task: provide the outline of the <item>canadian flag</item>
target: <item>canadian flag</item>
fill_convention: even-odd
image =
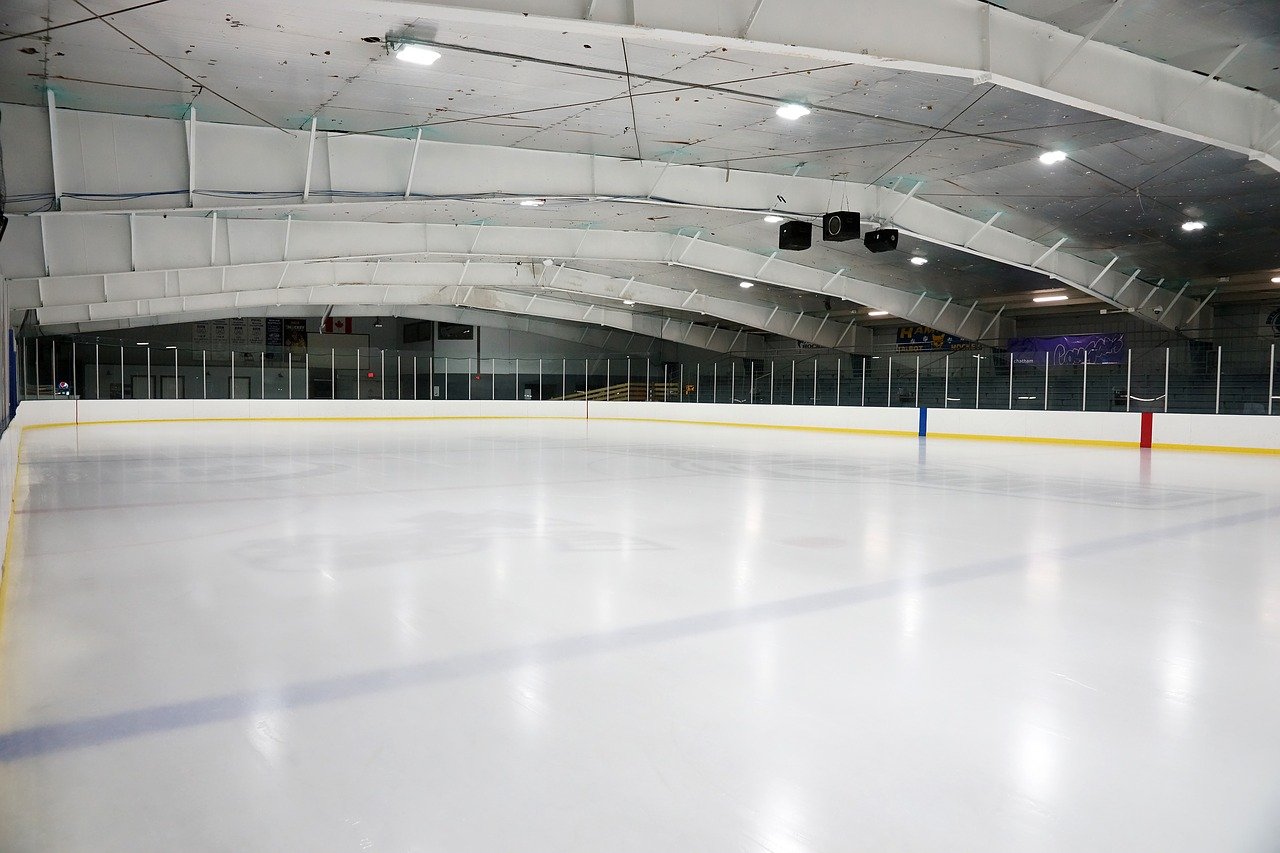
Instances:
[[[353,332],[352,322],[352,318],[348,317],[327,317],[324,322],[322,332],[329,334],[349,334]]]

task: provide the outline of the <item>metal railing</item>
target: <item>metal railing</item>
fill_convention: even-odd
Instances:
[[[853,355],[826,352],[798,358],[726,357],[708,361],[664,362],[637,356],[583,359],[446,357],[419,352],[372,349],[277,350],[201,349],[172,345],[89,342],[62,338],[29,338],[18,341],[19,392],[24,399],[75,398],[83,399],[610,400],[767,405],[871,406],[1076,411],[1157,411],[1232,414],[1277,414],[1276,345],[1155,347],[1128,350],[1114,363],[1054,364],[1046,354],[1043,363],[1025,363],[999,350]]]

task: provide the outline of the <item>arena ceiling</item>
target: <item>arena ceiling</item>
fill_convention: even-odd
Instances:
[[[1030,0],[993,5],[971,0],[907,0],[892,5],[854,0],[728,0],[700,5],[659,0],[530,0],[421,4],[397,0],[126,3],[11,0],[0,13],[0,103],[55,110],[87,155],[57,178],[26,117],[2,123],[10,212],[48,216],[222,217],[273,234],[279,223],[359,223],[370,236],[406,224],[509,229],[509,237],[395,261],[537,263],[539,253],[601,287],[558,291],[546,298],[694,324],[707,315],[668,303],[623,305],[607,280],[626,280],[792,314],[867,325],[867,308],[889,309],[887,322],[949,320],[952,331],[972,337],[1028,310],[1033,294],[1063,291],[1067,310],[1085,305],[1125,309],[1157,326],[1179,328],[1202,300],[1258,299],[1275,292],[1280,249],[1280,7],[1267,0]],[[137,264],[76,268],[73,275],[102,277],[102,288],[59,282],[46,254],[65,247],[17,226],[1,253],[6,274],[52,327],[96,328],[198,312],[168,302],[123,318],[112,308],[107,276],[141,273]],[[859,209],[868,223],[902,228],[900,250],[873,256],[859,242],[823,244],[767,262],[778,245],[768,213],[809,220],[830,209]],[[205,147],[205,127],[224,125],[282,134],[307,157],[306,180],[322,191],[282,187],[249,164],[204,162],[274,142]],[[187,150],[115,144],[104,158],[101,135],[133,133],[133,124],[71,121],[78,112],[179,121],[197,141]],[[524,252],[517,234],[575,235],[585,232],[665,235],[672,252],[652,258],[620,236],[595,251]],[[653,178],[639,194],[595,177],[603,161],[630,164]],[[428,68],[400,62],[387,51],[387,37],[430,44],[442,57]],[[355,168],[344,157],[411,161],[403,195],[378,170]],[[809,287],[808,270],[901,292],[905,298],[873,301],[875,287]],[[562,161],[512,159],[520,150],[575,155],[592,164],[589,180]],[[447,175],[431,171],[437,152],[467,151]],[[724,318],[727,325],[786,335],[775,315],[767,325]],[[803,103],[811,114],[788,122],[774,112],[783,103]],[[358,303],[389,314],[397,307],[367,290]],[[324,139],[325,169],[311,176],[316,133]],[[144,152],[162,178],[123,162]],[[743,255],[712,257],[711,247],[758,256],[761,275]],[[321,251],[294,261],[341,264]],[[1054,149],[1068,156],[1052,166],[1038,159]],[[442,285],[443,266],[421,279]],[[527,283],[544,289],[555,272]],[[73,304],[60,294],[89,293]]]

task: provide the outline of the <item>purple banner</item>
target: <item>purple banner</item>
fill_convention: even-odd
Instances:
[[[1075,365],[1084,363],[1086,355],[1089,364],[1123,364],[1126,357],[1125,334],[1121,332],[1051,337],[1038,337],[1010,339],[1009,348],[1014,364],[1045,365],[1047,354],[1049,366]]]

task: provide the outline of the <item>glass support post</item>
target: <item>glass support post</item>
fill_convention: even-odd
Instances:
[[[982,356],[978,353],[975,357],[976,361],[975,380],[975,410],[980,409],[980,382],[981,364]]]
[[[919,396],[920,384],[920,357],[917,353],[915,368],[915,392],[914,401],[917,408],[920,406]]]
[[[1217,363],[1215,393],[1215,414],[1221,414],[1221,388],[1223,347],[1220,344],[1217,349]]]
[[[1170,371],[1170,348],[1166,346],[1165,372],[1164,395],[1164,412],[1168,413],[1169,399]]]
[[[1087,411],[1087,387],[1088,365],[1088,350],[1086,349],[1083,354],[1082,387],[1082,411]]]
[[[893,357],[891,354],[887,360],[888,367],[887,374],[886,407],[892,407],[892,367]]]
[[[944,358],[944,408],[949,408],[949,377],[950,373],[949,368],[949,364],[950,354],[948,353]]]
[[[1014,373],[1014,358],[1011,352],[1009,354],[1009,381],[1008,404],[1009,411],[1013,409]]]
[[[1125,412],[1131,411],[1132,389],[1132,349],[1127,350],[1126,375],[1126,399]]]
[[[1044,395],[1043,408],[1046,412],[1049,408],[1049,372],[1050,366],[1049,353],[1045,352],[1045,366]]]

